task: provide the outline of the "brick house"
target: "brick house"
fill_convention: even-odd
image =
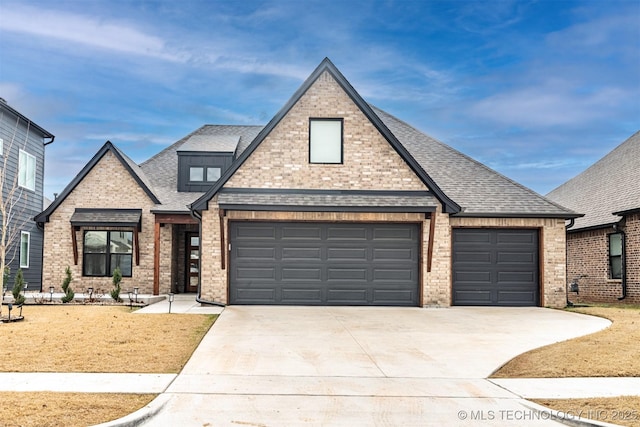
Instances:
[[[585,215],[572,221],[567,228],[567,265],[568,279],[578,284],[577,292],[569,292],[569,299],[573,302],[617,302],[640,303],[640,133],[639,131],[583,172],[548,194],[548,198]]]
[[[367,104],[333,64],[326,58],[266,126],[204,126],[138,166],[108,141],[63,192],[36,220],[45,228],[45,280],[55,285],[62,281],[64,269],[69,264],[84,286],[109,288],[111,270],[118,264],[124,272],[123,288],[137,287],[145,293],[195,292],[198,302],[220,304],[380,305],[430,306],[469,305],[565,306],[565,220],[578,216],[426,135],[385,112]]]
[[[11,272],[7,285],[10,290],[13,285],[16,273],[20,268],[29,290],[41,290],[42,276],[43,240],[44,234],[32,219],[44,208],[44,175],[45,147],[54,141],[55,136],[9,105],[4,99],[0,98],[0,182],[2,194],[0,201],[7,208],[6,215],[10,222],[6,229],[7,237],[5,241],[8,245],[5,252],[7,266]],[[0,229],[4,220],[0,215]]]

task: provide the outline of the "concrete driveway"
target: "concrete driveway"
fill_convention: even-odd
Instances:
[[[522,405],[523,399],[485,379],[496,369],[516,355],[537,347],[600,330],[609,325],[607,320],[562,311],[538,308],[455,307],[438,309],[346,307],[294,307],[232,306],[226,308],[181,373],[162,396],[169,401],[147,425],[216,426],[351,425],[452,425],[469,426],[484,422],[494,426],[549,425],[555,423]]]

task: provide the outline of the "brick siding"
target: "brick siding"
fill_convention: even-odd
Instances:
[[[228,188],[348,189],[389,190],[426,190],[425,186],[328,73],[324,73],[306,92],[225,185]],[[542,230],[541,239],[544,249],[542,278],[544,291],[543,305],[561,308],[566,303],[565,246],[564,220],[526,219],[451,218],[439,210],[436,215],[432,270],[427,272],[427,255],[429,232],[429,219],[422,214],[345,213],[315,212],[251,212],[231,211],[226,213],[223,232],[228,233],[228,220],[349,221],[375,222],[380,221],[403,222],[421,222],[423,231],[422,250],[422,305],[449,306],[451,302],[451,226],[496,227],[535,227]],[[221,232],[216,197],[209,204],[209,210],[203,212],[202,227],[202,299],[227,304],[228,276],[228,255],[224,270],[221,264]],[[344,164],[338,165],[309,164],[309,117],[327,117],[344,118]]]
[[[299,100],[225,185],[226,188],[260,188],[382,190],[426,190],[427,188],[364,115],[358,107],[326,71]],[[343,118],[343,164],[309,164],[309,117]]]
[[[116,157],[109,151],[74,189],[52,214],[49,222],[45,224],[43,268],[43,288],[48,290],[49,286],[54,286],[57,292],[61,292],[61,285],[64,279],[66,266],[71,267],[73,279],[71,286],[76,293],[83,292],[89,287],[93,287],[95,291],[107,294],[112,288],[111,277],[82,277],[83,232],[86,228],[82,228],[76,232],[78,251],[78,264],[74,266],[70,219],[76,207],[91,208],[119,208],[142,209],[142,230],[139,234],[140,258],[140,266],[135,265],[135,258],[133,262],[133,276],[122,280],[121,284],[123,291],[138,287],[141,293],[152,293],[153,285],[154,214],[149,213],[154,204]]]
[[[579,303],[592,302],[598,302],[617,303],[622,295],[622,279],[610,279],[608,247],[608,235],[616,231],[612,227],[600,229],[571,233],[567,235],[568,278],[570,282],[576,278],[579,285],[579,293],[569,292],[570,301]],[[627,298],[621,302],[630,303],[640,303],[640,213],[629,216],[619,224],[619,231],[625,232],[625,255],[627,282]]]

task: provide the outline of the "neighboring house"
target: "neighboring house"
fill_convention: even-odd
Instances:
[[[17,270],[21,268],[29,290],[40,291],[42,283],[43,231],[35,225],[33,217],[43,209],[43,191],[45,146],[53,142],[53,135],[7,104],[5,100],[0,97],[0,167],[2,171],[0,182],[2,186],[2,202],[6,207],[15,202],[11,207],[11,216],[8,211],[6,216],[11,218],[8,230],[13,236],[6,242],[10,244],[6,252],[6,262],[10,269],[9,287],[13,286],[13,280]],[[0,216],[0,226],[2,226],[2,216]]]
[[[640,303],[640,132],[637,132],[608,154],[583,172],[548,194],[550,199],[585,215],[572,221],[567,228],[568,279],[578,285],[577,292],[570,292],[569,299],[573,302],[614,302],[619,301]]]
[[[266,126],[204,126],[138,166],[108,141],[54,202],[36,218],[45,230],[45,283],[59,285],[68,264],[81,285],[109,289],[111,270],[119,265],[124,274],[123,289],[138,288],[145,293],[196,292],[198,302],[221,304],[380,305],[430,306],[468,305],[561,306],[565,305],[565,220],[578,216],[365,102],[333,64],[326,58]]]

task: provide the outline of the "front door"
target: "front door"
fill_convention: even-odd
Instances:
[[[200,261],[200,245],[198,233],[187,233],[186,237],[187,257],[187,264],[186,269],[187,273],[186,282],[186,292],[197,292],[197,288],[199,279]]]

